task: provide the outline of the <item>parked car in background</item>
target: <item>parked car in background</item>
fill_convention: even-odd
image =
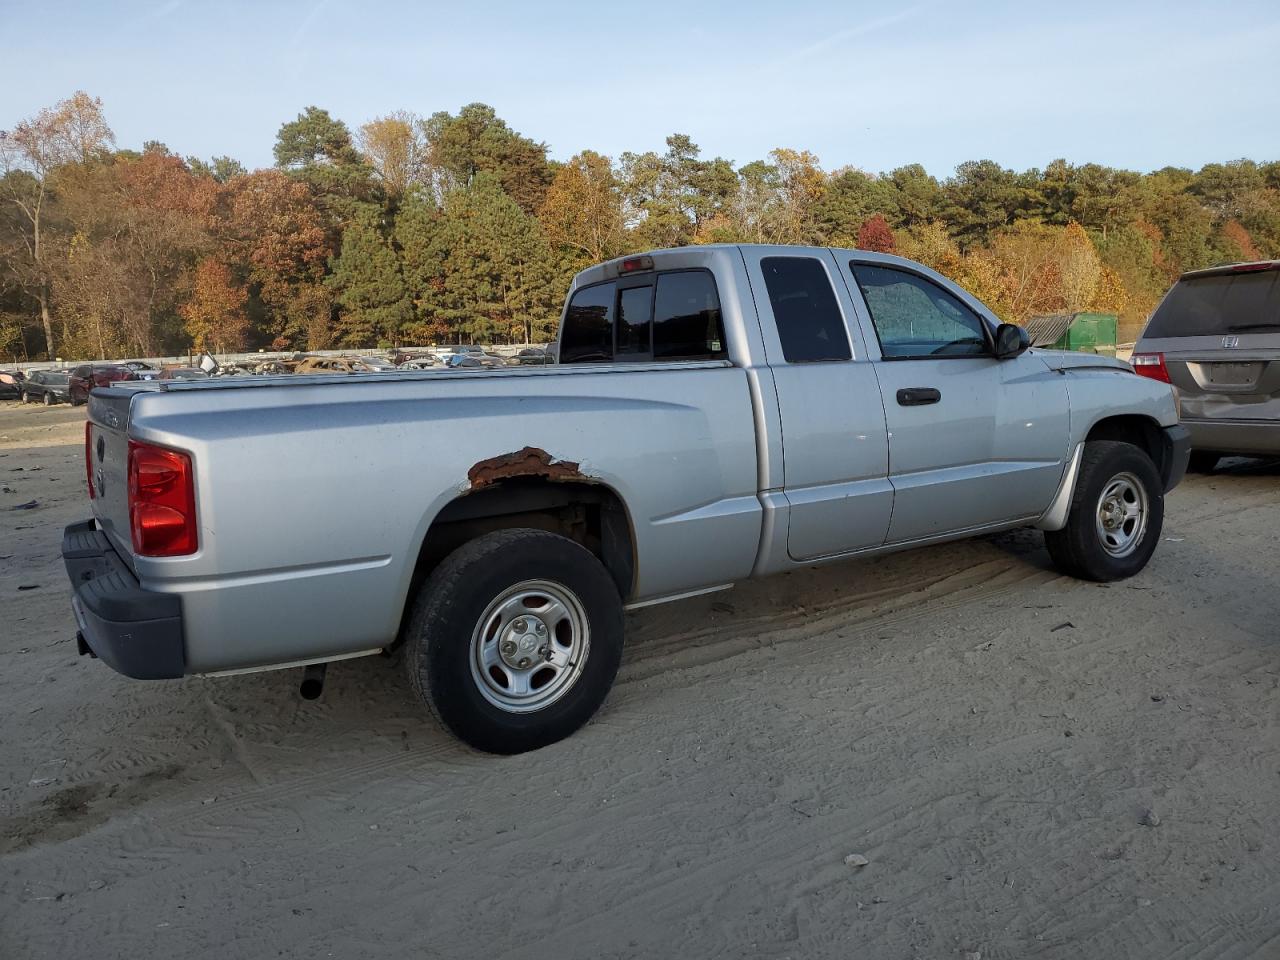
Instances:
[[[0,371],[0,400],[21,400],[21,384],[26,376],[20,371],[14,371]]]
[[[69,372],[54,370],[37,370],[29,372],[21,387],[23,402],[42,403],[47,406],[60,402],[70,402]]]
[[[1026,331],[1000,320],[965,290],[919,263],[870,251],[777,246],[720,245],[655,251],[594,266],[576,275],[560,326],[559,365],[470,369],[401,377],[283,378],[249,391],[219,380],[120,385],[92,397],[85,446],[91,517],[66,529],[62,547],[80,633],[78,646],[129,676],[150,679],[307,665],[303,694],[317,696],[324,663],[404,646],[403,662],[413,688],[452,731],[480,749],[511,754],[557,741],[591,718],[610,688],[623,655],[624,609],[720,590],[746,578],[1020,527],[1039,528],[1057,569],[1082,579],[1111,582],[1140,572],[1160,543],[1166,493],[1183,477],[1189,444],[1169,386],[1139,377],[1113,357],[1030,349]]]
[[[193,367],[169,367],[161,370],[158,379],[165,380],[188,380],[207,379],[209,375],[204,370]]]
[[[1135,345],[1130,362],[1138,374],[1172,384],[1179,393],[1181,420],[1190,432],[1192,445],[1191,469],[1211,471],[1224,455],[1280,456],[1280,260],[1228,265],[1186,273],[1171,288],[1152,315]]]
[[[259,375],[281,375],[293,373],[296,365],[288,361],[276,359],[269,359],[260,362],[252,366],[252,373]]]
[[[405,360],[398,365],[396,369],[409,370],[417,370],[432,369],[439,366],[439,362],[433,355],[425,355],[423,356],[415,357]]]
[[[530,347],[519,350],[510,361],[512,365],[544,365],[552,362],[546,350],[538,347]]]
[[[138,360],[133,360],[129,361],[124,361],[119,364],[134,373],[135,379],[142,380],[153,380],[159,378],[160,372],[157,368],[146,362]]]
[[[448,355],[444,361],[444,366],[449,369],[481,369],[490,365],[483,361],[482,355],[471,353],[454,353]]]
[[[460,345],[437,347],[432,350],[438,360],[442,363],[447,363],[450,357],[461,354],[464,355],[470,354],[479,355],[485,352],[482,346],[472,344],[470,345]]]
[[[105,387],[117,382],[140,379],[136,373],[124,365],[111,363],[85,364],[75,367],[69,378],[69,397],[72,405],[79,405],[87,402],[91,390],[95,387]]]
[[[366,372],[390,372],[396,369],[395,364],[381,358],[371,357],[307,357],[296,366],[293,372],[297,374],[314,374],[321,373],[344,374]]]

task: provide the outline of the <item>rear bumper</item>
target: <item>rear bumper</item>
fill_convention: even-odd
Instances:
[[[78,624],[82,653],[84,648],[123,675],[138,679],[159,679],[183,677],[185,669],[181,600],[177,595],[144,590],[92,519],[65,527],[61,553],[72,588],[72,604]]]
[[[1225,454],[1260,455],[1280,455],[1280,421],[1220,420],[1183,420],[1184,424],[1190,432],[1193,449]]]
[[[1192,445],[1191,435],[1186,426],[1180,424],[1162,429],[1165,451],[1162,467],[1162,477],[1165,492],[1170,491],[1181,482],[1186,472]]]

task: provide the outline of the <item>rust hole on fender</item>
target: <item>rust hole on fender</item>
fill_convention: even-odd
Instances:
[[[577,462],[554,460],[549,453],[539,448],[526,447],[521,450],[480,461],[470,468],[468,476],[471,491],[482,489],[507,479],[522,477],[537,477],[555,481],[572,481],[589,479],[581,473]]]

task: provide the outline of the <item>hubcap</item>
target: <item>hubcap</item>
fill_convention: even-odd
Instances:
[[[590,637],[586,613],[574,592],[553,581],[529,580],[508,588],[489,604],[472,634],[470,656],[472,675],[481,694],[493,705],[510,713],[525,713],[543,709],[563,696],[580,677],[588,654]]]
[[[1130,555],[1141,542],[1146,530],[1148,515],[1148,499],[1144,486],[1133,474],[1125,472],[1113,477],[1104,487],[1097,509],[1096,530],[1103,549],[1111,556],[1121,558]]]

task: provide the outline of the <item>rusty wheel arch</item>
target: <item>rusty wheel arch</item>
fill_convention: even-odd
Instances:
[[[444,557],[468,541],[495,530],[522,527],[549,530],[578,542],[597,556],[605,566],[625,602],[633,594],[636,562],[634,526],[624,500],[609,484],[582,472],[578,462],[555,459],[545,449],[530,447],[482,460],[468,470],[466,487],[437,513],[426,533],[420,548],[408,599]]]
[[[479,461],[468,470],[469,491],[473,492],[509,480],[520,478],[539,478],[554,482],[596,482],[581,472],[579,463],[555,459],[546,451],[538,447],[526,446],[520,450]]]

